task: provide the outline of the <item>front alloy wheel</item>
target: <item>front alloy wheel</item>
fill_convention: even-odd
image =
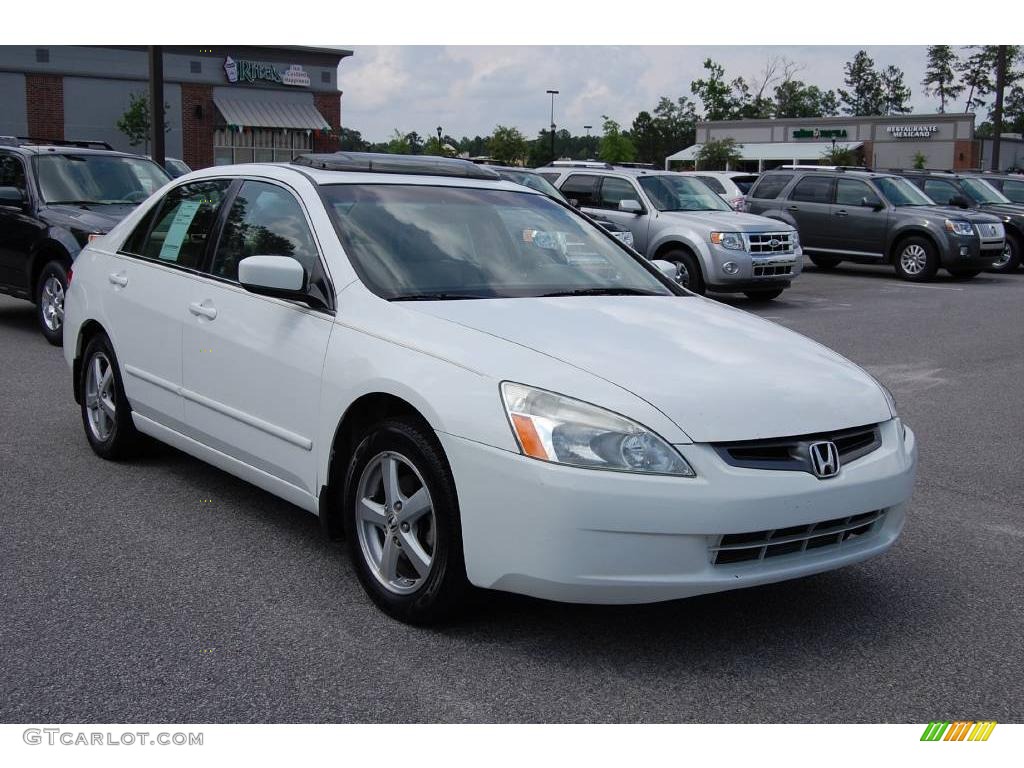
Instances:
[[[59,261],[51,261],[44,266],[36,285],[36,296],[37,312],[40,328],[47,341],[56,346],[63,346],[63,332],[65,293],[68,282],[67,271]]]
[[[911,237],[900,243],[895,260],[895,268],[898,276],[908,281],[919,282],[930,280],[935,274],[939,266],[939,262],[935,246],[928,240],[922,237]]]

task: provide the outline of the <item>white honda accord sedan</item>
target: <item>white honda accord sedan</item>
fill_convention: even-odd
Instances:
[[[915,436],[899,419],[888,391],[857,366],[809,339],[742,311],[686,293],[658,269],[567,206],[463,161],[339,153],[305,156],[290,164],[255,164],[205,169],[176,179],[78,257],[66,301],[64,348],[88,443],[101,458],[129,458],[141,433],[172,445],[318,515],[327,534],[346,537],[354,568],[371,598],[393,617],[422,624],[447,617],[464,605],[473,586],[572,602],[621,603],[661,601],[805,576],[863,560],[889,549],[901,531],[917,465]]]

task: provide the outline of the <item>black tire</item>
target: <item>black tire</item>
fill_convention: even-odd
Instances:
[[[932,242],[925,237],[913,236],[900,241],[894,251],[893,264],[897,275],[902,279],[913,282],[923,282],[931,280],[935,275],[939,267],[939,259],[936,248]]]
[[[67,269],[64,262],[53,260],[45,264],[36,283],[34,297],[38,321],[41,331],[48,342],[55,346],[63,346],[63,306],[68,284]]]
[[[1006,262],[998,266],[993,265],[988,271],[1001,274],[1015,273],[1021,264],[1023,244],[1021,239],[1018,235],[1008,232],[1006,236],[1006,242],[1004,254],[1004,258],[1008,257]]]
[[[690,291],[699,295],[704,295],[706,291],[706,284],[698,260],[691,252],[681,249],[675,249],[665,253],[659,257],[680,267],[680,273],[684,278],[679,282]]]
[[[109,460],[122,459],[132,454],[138,449],[141,437],[134,425],[130,406],[125,395],[118,362],[109,340],[105,334],[100,333],[90,339],[83,354],[80,370],[80,385],[81,415],[87,439],[94,452],[102,458]],[[110,385],[108,398],[101,397],[104,390],[100,387],[100,399],[113,404],[112,425],[105,434],[91,416],[94,406],[109,417],[110,412],[94,399],[97,388],[90,380],[90,375],[98,359],[101,373],[110,370]]]
[[[835,269],[842,261],[841,259],[833,257],[813,255],[809,255],[810,260],[819,270],[827,271]]]
[[[750,301],[761,302],[766,302],[771,301],[779,297],[785,289],[783,288],[778,288],[774,289],[769,289],[749,291],[745,291],[744,293]]]
[[[964,268],[952,267],[946,269],[950,274],[956,278],[965,280],[974,278],[982,272],[982,270],[971,268]]]
[[[466,577],[458,501],[454,482],[443,449],[429,428],[411,420],[392,418],[380,422],[369,429],[354,452],[346,473],[343,489],[342,508],[347,547],[358,579],[375,604],[386,613],[399,621],[419,625],[435,624],[452,618],[467,607],[472,591]],[[386,495],[381,498],[383,526],[377,527],[357,519],[356,509],[365,482],[373,485],[374,467],[389,456],[408,463],[395,470],[402,494],[411,486],[422,485],[428,491],[432,510],[428,521],[424,514],[413,530],[397,521],[398,507],[389,508]],[[397,548],[394,558],[396,581],[407,580],[406,593],[396,593],[395,582],[386,587],[383,567],[371,561],[376,553],[367,550],[387,547],[389,535]],[[410,536],[417,537],[424,553],[430,556],[429,570],[423,575],[415,573],[408,552]],[[404,576],[398,574],[399,567],[404,568]],[[424,522],[429,526],[424,535]]]

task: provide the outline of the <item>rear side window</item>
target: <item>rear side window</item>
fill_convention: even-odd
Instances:
[[[924,192],[938,204],[947,205],[955,197],[959,196],[960,194],[956,187],[948,181],[932,179],[925,179],[923,186]]]
[[[313,273],[318,260],[318,253],[301,207],[290,192],[281,187],[263,182],[247,181],[242,184],[231,206],[211,269],[213,275],[237,281],[239,261],[254,255],[290,256],[300,262],[308,275]]]
[[[715,192],[721,194],[725,194],[725,189],[720,180],[714,177],[701,175],[697,177],[711,188]]]
[[[1002,193],[1012,201],[1018,203],[1024,203],[1024,181],[1009,180],[1005,180],[1002,185],[1001,189]]]
[[[618,210],[620,200],[632,200],[639,203],[639,197],[632,184],[623,179],[612,177],[604,177],[601,184],[599,207],[611,210]]]
[[[793,174],[769,174],[761,177],[759,181],[750,192],[751,197],[762,199],[776,199],[793,178]]]
[[[593,207],[597,205],[597,188],[598,176],[576,174],[568,177],[559,189],[567,199],[574,200],[581,206]]]
[[[806,176],[797,183],[790,196],[791,200],[795,201],[827,204],[831,202],[832,178],[823,176]]]
[[[147,258],[194,269],[201,268],[216,220],[218,211],[230,185],[230,180],[217,179],[190,183],[171,190],[156,208],[155,213],[145,216],[125,244],[122,250]]]

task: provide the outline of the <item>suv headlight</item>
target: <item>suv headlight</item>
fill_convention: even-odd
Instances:
[[[948,232],[964,236],[974,235],[974,230],[970,222],[958,220],[954,220],[946,219],[944,223],[945,228]]]
[[[633,248],[634,243],[634,239],[632,231],[624,231],[622,232],[612,232],[613,236],[618,239],[626,245]]]
[[[798,231],[794,230],[791,233],[791,240],[792,246],[794,250],[800,247],[800,241]]]
[[[727,249],[734,250],[743,250],[744,246],[742,235],[740,233],[726,232],[711,232],[710,237],[711,244],[719,245]]]
[[[695,477],[695,472],[681,455],[661,437],[642,426],[622,416],[590,404],[548,391],[510,382],[502,382],[501,392],[505,409],[522,453],[527,456],[549,462],[580,467],[642,473]]]

